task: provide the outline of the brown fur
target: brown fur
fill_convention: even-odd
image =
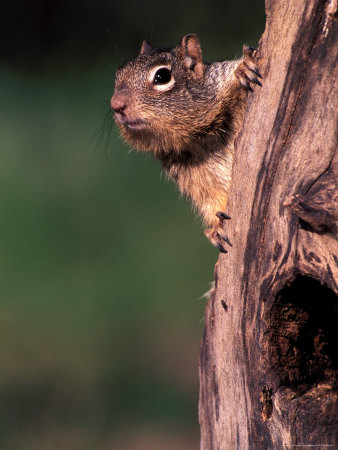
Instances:
[[[199,211],[206,224],[216,227],[220,220],[215,216],[216,211],[225,211],[230,182],[234,147],[234,140],[242,122],[246,101],[246,91],[242,86],[254,81],[244,74],[249,70],[257,74],[256,70],[248,68],[246,59],[204,65],[197,35],[186,35],[175,49],[155,50],[144,40],[140,55],[134,60],[121,67],[116,74],[115,91],[111,103],[116,112],[116,121],[125,140],[132,146],[144,151],[151,151],[160,159],[167,174],[176,181],[181,191],[188,196]],[[150,76],[157,66],[169,67],[175,81],[172,88],[159,92]],[[142,126],[136,128],[128,125],[137,123],[142,120]]]

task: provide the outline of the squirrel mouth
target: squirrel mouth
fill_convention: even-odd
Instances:
[[[115,117],[118,122],[123,125],[127,128],[134,130],[140,130],[146,128],[148,124],[147,123],[146,121],[140,119],[132,120],[127,119],[126,117],[119,113],[115,113]]]

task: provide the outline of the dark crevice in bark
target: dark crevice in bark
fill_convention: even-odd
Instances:
[[[325,381],[337,389],[338,357],[335,347],[338,340],[338,330],[336,325],[338,318],[338,299],[334,292],[313,278],[297,275],[290,285],[284,287],[277,295],[270,314],[270,331],[269,336],[270,358],[272,370],[278,374],[280,386],[292,389],[297,396],[301,395],[314,386]]]

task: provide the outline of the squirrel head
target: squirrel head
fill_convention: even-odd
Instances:
[[[209,129],[217,114],[212,106],[216,99],[215,89],[207,89],[205,82],[205,75],[207,67],[202,60],[202,53],[198,37],[194,34],[190,34],[183,37],[178,46],[172,49],[154,49],[147,41],[143,41],[139,57],[125,64],[117,71],[114,94],[111,100],[111,106],[115,113],[115,120],[125,140],[137,149],[158,152],[175,151],[179,152],[184,150],[206,130]]]

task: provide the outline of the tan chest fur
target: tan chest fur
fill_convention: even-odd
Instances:
[[[230,185],[233,154],[233,145],[229,146],[219,144],[217,149],[211,153],[204,153],[203,157],[196,156],[196,150],[191,157],[191,154],[184,155],[178,160],[174,161],[162,160],[166,173],[176,182],[181,192],[189,198],[202,217],[203,221],[208,225],[212,225],[217,222],[215,212],[220,211],[224,211],[227,203],[227,194]]]

